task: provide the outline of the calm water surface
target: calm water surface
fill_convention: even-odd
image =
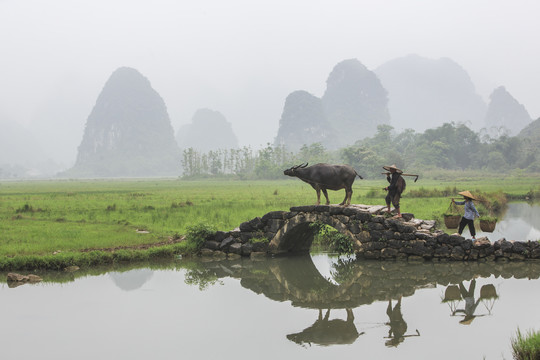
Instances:
[[[479,225],[475,224],[477,232],[477,236],[487,236],[493,242],[503,238],[507,240],[528,241],[540,240],[540,204],[534,203],[519,202],[517,203],[509,203],[503,214],[499,217],[501,221],[498,221],[493,233],[481,232]],[[468,228],[466,228],[463,233],[464,236],[469,236]]]
[[[518,329],[539,329],[540,263],[421,263],[356,261],[324,255],[256,260],[204,261],[186,259],[166,264],[147,264],[143,267],[98,269],[88,273],[41,273],[46,282],[10,288],[6,283],[0,284],[0,359],[330,359],[511,359],[510,339]]]

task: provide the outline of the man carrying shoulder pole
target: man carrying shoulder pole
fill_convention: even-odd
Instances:
[[[388,191],[387,195],[385,199],[388,208],[387,211],[389,214],[391,211],[390,204],[392,204],[396,210],[398,214],[394,217],[402,218],[399,201],[402,193],[405,189],[406,184],[405,181],[401,175],[403,171],[397,168],[395,164],[390,166],[383,166],[383,170],[384,169],[390,172],[386,173],[387,177],[387,181],[390,183],[389,186],[385,187],[384,190]]]

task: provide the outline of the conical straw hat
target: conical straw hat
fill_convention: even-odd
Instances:
[[[458,194],[471,199],[476,200],[478,199],[474,197],[470,192],[471,191],[461,191],[463,192],[459,192]]]
[[[390,171],[392,169],[401,174],[402,172],[403,174],[403,171],[397,168],[395,164],[394,164],[390,166],[383,166],[383,170],[384,169],[388,171]]]
[[[471,315],[466,315],[462,321],[458,322],[464,325],[468,325],[472,323],[471,322],[475,319],[475,316]]]

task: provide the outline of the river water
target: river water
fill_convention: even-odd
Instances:
[[[179,259],[174,262],[119,266],[72,273],[60,272],[39,273],[46,281],[34,285],[28,284],[12,288],[5,283],[0,283],[0,359],[353,359],[511,359],[511,338],[519,327],[523,331],[531,329],[539,330],[540,262],[484,263],[421,263],[362,261],[325,254],[283,258],[273,258],[256,261],[245,259],[206,262],[201,259]]]
[[[492,233],[481,232],[478,224],[475,224],[477,233],[477,237],[487,236],[493,242],[503,238],[507,240],[527,241],[529,240],[533,241],[540,240],[540,204],[536,203],[517,202],[515,203],[509,203],[500,217],[501,220],[497,222],[495,229]],[[470,236],[468,228],[464,229],[463,236]]]

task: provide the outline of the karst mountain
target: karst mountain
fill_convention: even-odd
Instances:
[[[217,111],[206,108],[196,110],[192,118],[192,122],[181,127],[178,131],[176,137],[178,145],[181,149],[193,148],[195,150],[202,152],[207,152],[213,150],[238,148],[238,140],[233,130],[230,122],[228,122],[224,115]]]
[[[135,69],[126,67],[115,70],[104,86],[87,120],[82,142],[79,147],[75,166],[63,175],[73,177],[149,177],[178,175],[180,171],[180,155],[165,103],[159,94],[152,87],[150,81]]]
[[[501,86],[494,90],[490,96],[490,100],[485,118],[485,125],[488,130],[492,128],[499,129],[508,132],[509,135],[515,136],[525,127],[532,122],[532,120],[526,108],[521,104],[507,91],[505,87]]]
[[[328,77],[326,91],[320,99],[303,90],[293,92],[287,97],[280,122],[278,134],[275,140],[275,144],[282,145],[291,150],[297,150],[303,145],[319,142],[329,148],[334,149],[354,144],[358,140],[374,135],[378,125],[389,124],[388,99],[386,90],[382,86],[376,75],[356,59],[348,59],[337,64],[333,69]]]

